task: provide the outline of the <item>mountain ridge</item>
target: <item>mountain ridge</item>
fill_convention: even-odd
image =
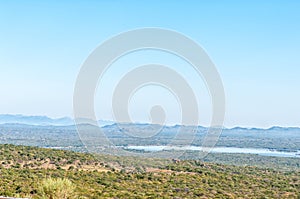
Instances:
[[[53,118],[43,115],[32,115],[12,114],[0,114],[0,124],[13,124],[41,126],[71,126],[76,125],[74,120],[70,117],[65,117]],[[300,130],[300,127],[292,127],[272,126],[267,128],[253,127],[245,127],[237,126],[230,128],[224,127],[224,130],[236,130],[240,131],[249,130],[280,130],[293,129]],[[98,120],[97,122],[99,126],[103,127],[105,126],[116,125],[116,122],[107,120]],[[88,119],[81,118],[80,120],[79,118],[80,123],[85,124],[90,124],[89,120],[90,121],[92,121],[92,124],[95,124],[96,121],[94,121]],[[123,126],[125,124],[130,125],[153,125],[149,123],[122,123]],[[186,125],[182,125],[176,124],[174,125],[165,125],[168,127],[173,127],[178,128]],[[208,127],[202,126],[198,126],[198,128],[210,128]],[[185,126],[188,127],[190,126]]]

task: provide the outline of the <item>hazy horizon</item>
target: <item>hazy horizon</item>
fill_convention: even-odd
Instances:
[[[241,126],[237,125],[235,126],[224,126],[225,129],[243,128],[250,129],[254,129],[256,128],[261,129],[265,129],[265,130],[276,127],[283,128],[300,128],[300,126],[283,126],[275,125],[266,127],[248,126]],[[52,120],[65,119],[69,119],[74,120],[75,118],[71,116],[53,117],[52,117],[45,115],[33,115],[15,114],[0,114],[0,116],[6,115],[10,116],[14,116],[31,117],[44,117],[48,118]],[[131,124],[155,124],[157,123],[145,122],[135,122]],[[105,120],[99,119],[96,121],[101,121],[108,122],[117,123],[116,121],[112,120]],[[182,125],[179,123],[176,123],[172,124],[165,124],[165,126],[171,126]],[[201,125],[201,124],[197,126],[208,128],[210,126],[208,125]],[[21,124],[27,124],[25,123],[18,123]],[[1,119],[0,120],[0,125],[1,123]],[[6,124],[4,123],[2,123],[2,124]],[[74,125],[76,125],[75,122]]]

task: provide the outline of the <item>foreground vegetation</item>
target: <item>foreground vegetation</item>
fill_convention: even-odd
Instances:
[[[176,162],[169,160],[146,159],[129,157],[101,156],[95,157],[89,154],[79,153],[68,151],[31,147],[8,145],[0,145],[0,195],[37,198],[55,198],[53,194],[53,190],[61,190],[56,192],[62,194],[59,198],[300,198],[300,170],[283,171],[246,166],[232,166],[213,163],[206,163],[196,160],[188,160]],[[65,190],[60,188],[65,186]]]

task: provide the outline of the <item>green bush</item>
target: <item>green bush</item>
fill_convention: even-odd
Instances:
[[[75,187],[71,181],[67,179],[63,179],[59,178],[56,179],[50,178],[43,180],[38,190],[39,194],[40,194],[41,198],[46,199],[70,199],[75,198],[75,193],[74,195]]]

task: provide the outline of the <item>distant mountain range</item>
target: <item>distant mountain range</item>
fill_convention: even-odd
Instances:
[[[50,126],[66,126],[75,125],[75,123],[73,119],[69,117],[56,118],[52,118],[45,116],[27,116],[19,114],[15,115],[11,114],[0,114],[0,124],[22,124],[29,125]],[[224,130],[234,130],[235,132],[240,131],[249,131],[249,130],[253,131],[258,130],[256,131],[263,130],[279,131],[286,130],[299,130],[300,128],[298,127],[283,127],[275,126],[267,129],[255,128],[233,127],[235,128],[224,128]],[[112,121],[101,120],[95,121],[94,121],[87,119],[78,119],[77,122],[83,124],[87,124],[98,125],[102,127],[104,126],[113,125],[116,123]],[[182,125],[176,125],[174,126],[170,126],[168,127],[178,128]],[[137,123],[138,126],[148,125],[150,124],[139,124]],[[198,128],[204,129],[208,129],[205,127],[199,126]]]
[[[55,119],[45,116],[26,116],[19,114],[15,115],[9,114],[0,114],[0,124],[22,124],[31,125],[50,126],[65,126],[74,125],[75,123],[73,119],[69,117],[55,118]],[[99,120],[98,123],[99,126],[104,126],[113,124],[113,122],[109,121],[105,121]]]

